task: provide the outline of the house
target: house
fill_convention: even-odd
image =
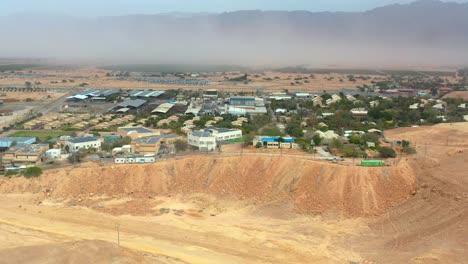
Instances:
[[[419,103],[416,103],[409,106],[410,111],[411,110],[417,110],[419,107]]]
[[[157,154],[159,151],[161,145],[166,144],[173,144],[177,140],[182,139],[182,137],[178,135],[174,134],[164,134],[162,135],[152,136],[137,138],[132,141],[131,146],[131,152],[141,155]]]
[[[437,103],[439,104],[435,104],[432,108],[436,110],[444,110],[445,108],[445,106],[441,103]]]
[[[212,151],[216,148],[217,144],[216,136],[212,135],[212,133],[204,131],[193,131],[188,134],[188,144],[191,146],[196,147],[201,151]]]
[[[353,108],[355,109],[351,109],[350,112],[354,117],[363,117],[367,116],[368,112],[365,108]]]
[[[287,113],[287,110],[285,109],[279,108],[275,110],[275,113],[278,114],[283,114]]]
[[[379,105],[379,101],[372,101],[370,102],[369,103],[369,104],[371,108],[376,107]]]
[[[376,146],[377,145],[373,142],[366,142],[367,147],[370,148],[375,148]]]
[[[254,138],[253,143],[254,146],[261,144],[262,147],[270,149],[292,149],[299,148],[298,144],[295,143],[295,139],[291,137],[283,137],[285,138],[278,136],[258,136]]]
[[[15,144],[32,144],[36,142],[36,138],[34,137],[0,137],[0,148],[8,148]]]
[[[332,130],[329,130],[325,132],[323,132],[319,130],[318,130],[313,134],[315,135],[319,135],[322,139],[322,143],[325,144],[330,144],[335,140],[337,140],[341,137]]]
[[[2,158],[2,163],[6,165],[7,164],[12,164],[19,165],[17,164],[30,165],[38,165],[42,161],[44,154],[49,148],[48,144],[25,144],[21,143],[9,148],[4,154]]]
[[[81,149],[88,149],[93,148],[99,150],[100,150],[101,146],[101,142],[98,138],[94,137],[77,137],[75,138],[71,138],[64,142],[67,149],[68,147],[68,152],[71,153],[77,152]]]

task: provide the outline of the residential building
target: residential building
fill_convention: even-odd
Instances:
[[[204,131],[194,131],[188,134],[188,144],[191,146],[197,147],[200,151],[211,151],[215,149],[217,145],[217,143],[216,136],[212,135],[212,133]]]
[[[88,149],[93,148],[97,150],[100,150],[101,146],[101,142],[98,138],[94,137],[79,137],[75,138],[71,138],[66,141],[65,142],[66,149],[68,146],[68,152],[71,153],[77,152],[82,149]]]
[[[131,152],[141,155],[156,154],[158,153],[161,145],[164,144],[171,144],[178,140],[184,138],[180,136],[175,134],[164,134],[162,135],[143,137],[134,139],[131,144]]]
[[[12,164],[16,165],[20,164],[27,165],[38,165],[42,161],[44,154],[49,148],[48,144],[18,144],[9,148],[4,154],[2,158],[2,164]]]

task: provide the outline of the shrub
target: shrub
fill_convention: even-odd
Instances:
[[[174,142],[175,149],[178,151],[183,151],[187,150],[188,146],[188,143],[186,141],[182,140],[179,139]]]
[[[25,170],[24,170],[23,174],[26,178],[37,177],[41,175],[42,173],[42,169],[39,167],[30,167]]]
[[[18,171],[14,170],[8,170],[5,172],[5,176],[10,177],[18,174]]]
[[[378,150],[381,157],[386,158],[394,158],[396,157],[396,153],[395,152],[392,148],[388,147],[380,147]]]

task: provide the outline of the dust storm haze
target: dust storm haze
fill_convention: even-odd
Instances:
[[[468,4],[447,3],[425,0],[406,5],[393,5],[359,13],[330,12],[316,13],[304,11],[287,12],[277,11],[243,11],[215,14],[160,14],[89,18],[35,15],[0,16],[0,34],[2,38],[0,45],[0,57],[32,57],[53,58],[57,60],[102,63],[180,63],[203,64],[232,64],[252,66],[293,65],[304,64],[314,66],[339,65],[384,67],[393,66],[436,65],[468,65]]]

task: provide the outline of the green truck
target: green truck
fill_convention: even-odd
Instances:
[[[361,162],[361,166],[366,167],[380,167],[385,166],[385,163],[381,160],[362,160]]]

